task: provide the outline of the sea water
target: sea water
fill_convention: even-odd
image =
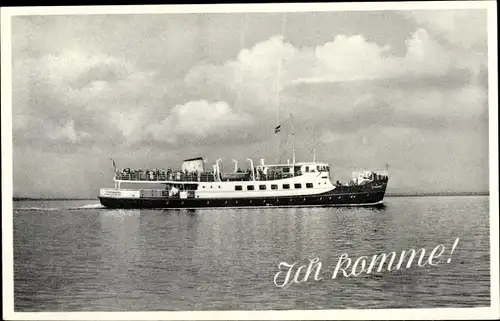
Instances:
[[[316,309],[473,307],[490,305],[489,196],[448,197],[386,197],[384,208],[283,208],[172,210],[115,210],[102,208],[97,200],[83,201],[14,201],[14,298],[16,311],[134,311]],[[324,271],[332,271],[341,253],[348,253],[350,257],[369,256],[384,252],[423,248],[431,250],[438,244],[452,245],[458,237],[459,241],[449,263],[389,271],[361,275],[356,277],[314,280],[278,288],[273,281],[281,262],[305,263],[314,258],[321,259]]]

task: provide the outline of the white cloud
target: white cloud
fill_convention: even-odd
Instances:
[[[251,124],[253,120],[248,114],[234,112],[226,102],[219,101],[215,102],[209,102],[205,100],[198,100],[196,101],[191,101],[185,104],[175,106],[171,111],[168,117],[162,120],[157,124],[150,126],[148,130],[155,140],[173,143],[178,139],[187,137],[197,139],[203,139],[213,135],[230,135],[229,131],[235,131]]]
[[[465,9],[463,10],[426,10],[407,12],[406,15],[414,19],[420,25],[437,34],[441,35],[444,40],[454,45],[459,45],[465,49],[469,49],[475,46],[479,48],[485,48],[487,37],[487,24],[486,10],[475,10]]]
[[[384,66],[381,62],[381,57],[391,49],[387,46],[380,48],[377,44],[368,42],[360,35],[349,37],[342,35],[337,35],[333,42],[328,42],[321,46],[315,48],[315,56],[319,63],[320,68],[316,69],[316,77],[324,77],[331,81],[338,81],[358,79],[372,78],[384,71]]]
[[[430,36],[426,29],[417,29],[406,42],[407,54],[401,57],[392,55],[389,46],[380,46],[373,42],[369,42],[360,35],[349,36],[337,35],[333,40],[315,48],[297,48],[290,44],[283,42],[283,38],[275,36],[248,49],[242,50],[236,59],[229,61],[222,65],[200,65],[192,69],[185,78],[186,84],[194,87],[206,85],[224,86],[241,96],[241,91],[245,92],[246,96],[263,104],[274,106],[279,74],[280,90],[290,85],[299,83],[342,82],[358,80],[372,80],[410,77],[443,76],[454,68],[468,68],[477,73],[478,58],[474,56],[455,55]]]
[[[337,36],[334,40],[316,48],[315,52],[320,68],[316,68],[312,78],[302,78],[294,82],[341,82],[357,80],[369,80],[386,79],[410,76],[430,76],[445,75],[454,65],[454,59],[447,50],[436,41],[423,29],[417,29],[406,42],[407,52],[405,56],[401,57],[391,55],[389,46],[380,46],[375,43],[369,42],[359,35],[348,37],[341,35]]]
[[[153,112],[167,87],[156,81],[156,73],[136,69],[133,65],[124,60],[100,54],[88,54],[78,51],[66,50],[56,55],[51,54],[36,58],[23,58],[14,62],[14,109],[15,129],[31,131],[44,135],[53,140],[68,140],[74,142],[79,142],[72,129],[75,125],[85,131],[92,132],[94,136],[103,135],[103,139],[109,139],[109,133],[119,130],[125,137],[140,134],[140,130],[150,119],[149,114]],[[55,128],[54,132],[50,133],[40,129],[41,125],[50,128]],[[40,119],[45,119],[45,124],[40,124]],[[149,107],[146,111],[143,106]]]
[[[202,64],[190,70],[185,77],[185,81],[188,86],[197,87],[210,85],[221,86],[234,92],[238,97],[246,96],[264,103],[274,103],[275,96],[276,92],[283,88],[290,77],[289,73],[293,73],[295,68],[289,67],[297,62],[299,51],[290,44],[284,43],[282,36],[274,36],[265,41],[257,44],[250,49],[244,49],[240,51],[236,59],[228,61],[222,65],[218,65]]]

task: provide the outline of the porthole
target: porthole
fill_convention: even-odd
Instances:
[[[339,196],[338,199],[341,199],[341,196]]]
[[[207,201],[206,204],[209,204],[209,201]]]
[[[320,197],[319,200],[322,200],[324,198]]]
[[[226,204],[229,202],[225,201],[225,205]]]

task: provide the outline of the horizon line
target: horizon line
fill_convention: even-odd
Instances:
[[[423,196],[461,196],[488,195],[491,193],[488,191],[470,191],[466,192],[389,192],[385,194],[385,197],[400,197]],[[99,197],[86,197],[82,198],[74,197],[39,197],[17,196],[13,196],[13,201],[30,200],[97,200]]]

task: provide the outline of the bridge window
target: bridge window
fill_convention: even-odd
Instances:
[[[278,185],[272,184],[271,187],[272,190],[277,190],[278,189]]]
[[[290,172],[290,168],[286,167],[282,169],[282,172],[285,173],[289,173]]]
[[[240,185],[236,185],[235,188],[236,191],[241,191],[242,190],[242,186]]]
[[[259,185],[259,190],[266,190],[266,185]]]
[[[302,185],[299,183],[295,183],[294,186],[294,188],[298,189],[302,188]]]
[[[306,183],[306,188],[313,188],[313,183]]]
[[[309,172],[309,166],[306,166],[305,168],[305,172]]]
[[[247,185],[247,190],[254,190],[255,187],[252,185]]]
[[[283,189],[290,189],[290,185],[288,184],[283,184]]]

